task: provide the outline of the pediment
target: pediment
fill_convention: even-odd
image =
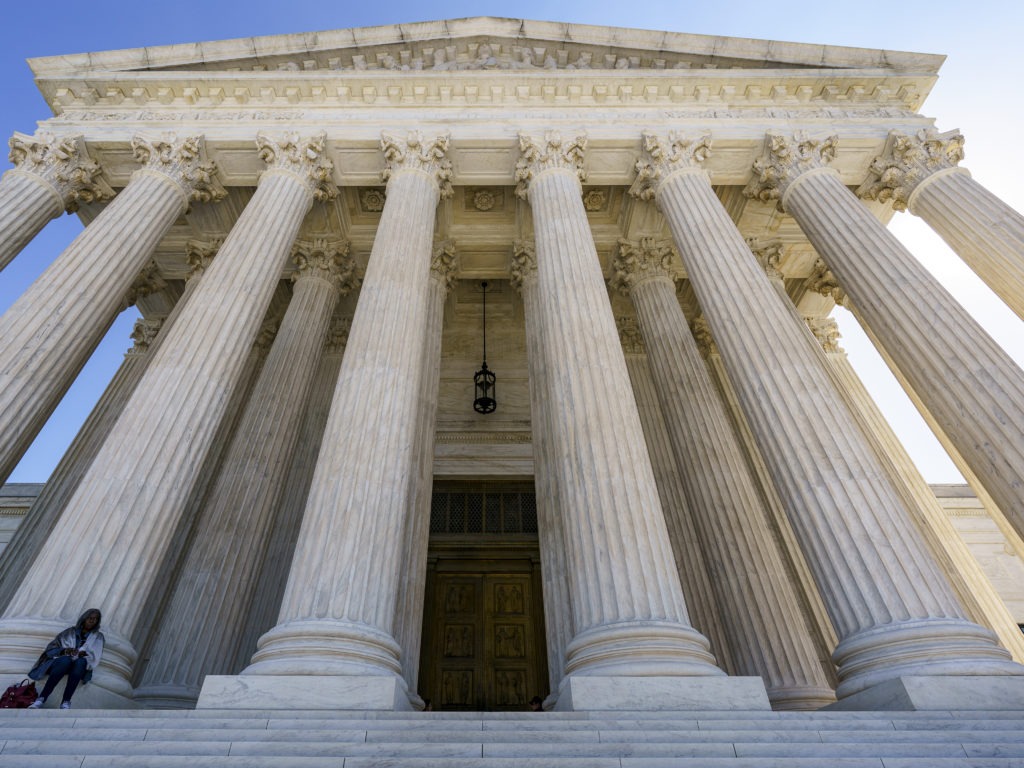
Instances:
[[[584,25],[482,17],[464,19],[249,38],[31,59],[30,64],[37,78],[139,72],[332,72],[408,72],[600,70],[779,69],[868,69],[934,74],[945,58],[936,55]]]

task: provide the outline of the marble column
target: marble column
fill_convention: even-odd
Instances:
[[[840,334],[835,320],[831,318],[807,318],[808,326],[823,349],[840,390],[863,425],[864,430],[904,499],[936,560],[946,575],[970,618],[994,631],[1002,644],[1018,662],[1024,661],[1024,636],[1004,603],[909,456],[850,363],[845,352],[838,344]]]
[[[34,136],[15,133],[9,141],[9,158],[14,167],[0,176],[0,271],[42,230],[50,220],[59,216],[66,210],[71,214],[82,204],[106,201],[113,197],[113,192],[102,177],[100,166],[91,159],[81,136],[58,137],[46,131],[40,131]]]
[[[447,136],[426,141],[415,131],[404,140],[385,135],[380,143],[385,159],[386,200],[366,270],[277,625],[263,636],[242,680],[223,681],[250,691],[264,685],[297,706],[355,706],[354,696],[362,708],[408,709],[411,705],[402,674],[399,646],[393,635],[397,597],[405,564],[401,562],[402,536],[419,471],[414,450],[421,406],[423,331],[427,321],[433,230],[438,199],[451,194]],[[316,675],[315,683],[296,685],[288,677]],[[215,691],[205,688],[199,706],[206,706]]]
[[[772,534],[756,486],[726,412],[706,368],[675,295],[672,245],[646,238],[637,243],[621,240],[613,266],[612,286],[630,296],[637,313],[666,425],[702,546],[713,566],[712,584],[730,638],[738,673],[763,677],[774,709],[817,709],[835,698],[818,660],[809,629]]]
[[[1024,673],[996,643],[993,633],[967,620],[949,584],[935,564],[899,496],[824,367],[817,344],[773,288],[715,194],[701,164],[711,150],[708,136],[693,141],[671,133],[666,142],[648,133],[633,192],[646,199],[655,199],[668,221],[692,285],[717,343],[743,408],[840,639],[833,656],[839,672],[839,699],[909,675],[1015,675]]]
[[[205,675],[230,673],[251,602],[296,441],[309,392],[338,296],[352,289],[354,265],[346,244],[319,240],[298,242],[295,251],[294,293],[214,484],[201,509],[191,545],[181,569],[181,575],[164,611],[136,697],[195,701]]]
[[[744,192],[765,201],[778,200],[781,208],[792,215],[897,366],[1019,532],[1024,528],[1024,372],[847,188],[836,171],[827,165],[835,153],[836,139],[813,140],[803,136],[768,135],[765,154],[755,163],[755,177]]]
[[[142,376],[150,360],[182,307],[195,283],[191,276],[184,291],[166,317],[137,321],[131,335],[135,345],[125,354],[125,359],[53,472],[0,557],[0,611],[6,608],[40,549],[62,513],[66,504],[98,452]]]
[[[929,127],[912,136],[896,131],[890,133],[884,152],[871,163],[869,177],[857,192],[864,199],[890,202],[897,211],[907,210],[925,220],[978,275],[1020,318],[1024,320],[1024,217],[972,178],[968,170],[957,165],[963,158],[963,137],[957,130],[941,133]]]
[[[403,675],[410,692],[415,694],[417,690],[423,623],[423,616],[432,493],[433,465],[440,376],[443,318],[445,301],[456,280],[458,261],[454,243],[449,241],[435,248],[431,262],[429,288],[421,360],[422,369],[417,431],[414,443],[416,476],[403,535],[403,567],[397,600],[394,636],[400,647]],[[423,706],[413,698],[414,706]]]
[[[552,472],[561,514],[575,635],[568,647],[562,696],[557,707],[586,708],[587,677],[632,678],[638,689],[648,675],[678,678],[721,675],[704,637],[690,625],[657,489],[598,257],[581,198],[584,136],[565,140],[551,132],[541,141],[520,135],[521,156],[516,169],[517,193],[529,201],[534,223],[537,264],[537,317],[544,330],[545,396],[560,407],[548,409]],[[625,680],[613,684],[626,691]]]
[[[256,141],[260,156],[268,164],[253,195],[187,305],[149,365],[132,396],[0,622],[0,670],[23,670],[44,643],[74,618],[84,605],[98,605],[104,610],[107,645],[104,660],[94,685],[130,697],[130,676],[137,654],[129,638],[150,618],[141,615],[158,569],[152,565],[162,561],[237,383],[303,219],[317,197],[325,197],[335,191],[330,181],[331,165],[324,157],[325,137],[305,141],[291,134],[278,142],[262,136]]]
[[[122,299],[171,225],[189,206],[190,201],[220,199],[225,193],[214,178],[216,168],[204,159],[202,138],[150,140],[135,136],[132,141],[135,157],[144,167],[134,172],[128,185],[0,318],[0,392],[0,482],[7,478],[95,348],[122,307]]]
[[[540,319],[538,302],[536,250],[532,244],[519,241],[514,243],[511,267],[511,284],[520,294],[523,300],[527,359],[535,494],[536,502],[550,692],[545,708],[553,707],[564,674],[566,650],[574,634],[572,605],[567,580],[567,563],[557,485],[553,482],[554,458],[551,452],[551,419],[546,378],[551,365],[544,358],[550,348],[545,339],[545,329]]]
[[[709,575],[714,569],[709,567],[698,537],[681,475],[673,450],[650,367],[639,324],[635,317],[617,317],[616,322],[661,502],[680,580],[692,625],[709,640],[711,650],[721,668],[729,674],[738,674],[730,641],[722,621],[717,598]]]

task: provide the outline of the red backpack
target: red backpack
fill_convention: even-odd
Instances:
[[[0,708],[26,708],[38,698],[38,694],[34,682],[26,678],[21,683],[9,686],[0,697]]]

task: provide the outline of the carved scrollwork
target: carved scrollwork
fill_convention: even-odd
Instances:
[[[447,157],[450,139],[447,135],[439,136],[430,141],[425,141],[421,133],[417,131],[410,131],[405,141],[383,133],[381,139],[381,149],[385,156],[386,166],[382,173],[382,180],[386,183],[399,169],[415,169],[423,171],[433,176],[439,188],[441,199],[449,199],[453,195],[451,162]]]
[[[314,136],[304,139],[297,133],[287,133],[279,139],[274,139],[261,133],[257,134],[256,141],[259,156],[271,169],[289,172],[304,182],[308,187],[315,200],[322,201],[333,200],[339,192],[332,179],[333,163],[326,155],[326,134],[322,132]]]
[[[776,280],[781,280],[785,277],[779,267],[784,251],[784,246],[780,240],[764,240],[753,238],[746,238],[746,243],[769,278]]]
[[[192,202],[214,202],[223,199],[227,193],[218,178],[218,171],[215,163],[206,160],[204,139],[200,136],[192,136],[179,139],[171,132],[158,139],[152,139],[139,135],[132,137],[131,144],[134,157],[143,167],[145,171],[163,174],[178,185],[188,200]]]
[[[132,348],[128,350],[128,355],[136,356],[145,354],[153,343],[161,329],[164,321],[161,319],[149,319],[141,318],[136,321],[130,336],[133,342]]]
[[[558,168],[567,169],[574,172],[581,185],[586,179],[583,163],[587,140],[586,135],[579,135],[564,141],[558,131],[548,131],[541,143],[529,135],[519,134],[521,156],[517,162],[515,174],[516,194],[522,199],[527,199],[529,186],[535,178],[545,171]]]
[[[635,317],[619,316],[615,318],[617,329],[624,354],[645,354],[646,350],[642,335],[638,321]]]
[[[351,325],[351,318],[333,318],[325,342],[325,353],[334,353],[343,352],[347,343]]]
[[[813,265],[811,273],[807,281],[807,289],[832,299],[839,305],[843,305],[846,299],[845,291],[840,287],[834,275],[822,259],[818,258]]]
[[[699,350],[705,358],[713,354],[717,354],[717,348],[709,327],[705,317],[702,315],[695,318],[692,323],[691,330]]]
[[[830,317],[819,318],[817,317],[804,318],[808,327],[822,348],[827,353],[835,353],[843,351],[837,342],[841,337],[836,320]]]
[[[293,282],[303,279],[317,279],[327,281],[342,295],[346,295],[359,285],[359,280],[355,273],[355,261],[349,254],[350,243],[346,241],[319,238],[311,240],[298,240],[293,248],[292,261],[297,267],[291,278]]]
[[[49,132],[40,131],[34,136],[15,133],[9,140],[9,159],[19,173],[31,174],[45,181],[59,198],[62,206],[70,213],[75,212],[81,204],[106,201],[114,197],[114,192],[103,178],[100,166],[89,157],[84,140],[81,136],[58,137]]]
[[[122,303],[122,310],[135,305],[139,299],[167,288],[167,282],[160,276],[158,267],[155,262],[150,262],[137,277],[123,298]]]
[[[609,281],[612,288],[623,295],[628,295],[638,285],[648,280],[658,278],[672,281],[674,276],[673,261],[675,257],[675,250],[669,241],[658,241],[652,237],[642,237],[639,242],[633,242],[620,238],[618,252],[612,263],[612,275]]]
[[[766,137],[764,153],[753,164],[753,177],[742,193],[748,198],[755,198],[763,202],[777,202],[782,211],[782,199],[789,186],[801,176],[810,171],[827,167],[835,156],[839,138],[835,135],[822,139],[812,139],[804,132],[798,131],[791,137],[770,133]]]
[[[532,279],[536,279],[537,269],[536,253],[533,245],[522,241],[515,241],[513,248],[513,254],[511,264],[511,286],[521,293],[525,282]]]
[[[210,240],[189,240],[186,244],[186,261],[190,270],[187,280],[191,280],[202,275],[213,260],[223,243],[223,238],[214,238]]]
[[[923,181],[932,177],[936,172],[955,168],[964,156],[964,137],[956,130],[940,133],[933,128],[926,128],[912,136],[896,131],[890,132],[883,154],[873,160],[869,168],[870,175],[856,192],[861,198],[885,203],[891,201],[895,210],[903,211],[908,208],[913,193]]]
[[[450,292],[456,282],[459,265],[455,242],[450,240],[437,245],[433,253],[430,267],[431,277],[441,282],[444,286],[446,294]]]
[[[688,139],[682,134],[673,131],[668,134],[667,141],[662,141],[656,134],[644,133],[642,137],[642,155],[635,165],[637,176],[629,190],[629,194],[643,200],[655,199],[657,186],[672,174],[684,169],[700,168],[709,155],[712,147],[711,136],[707,133],[696,139]]]

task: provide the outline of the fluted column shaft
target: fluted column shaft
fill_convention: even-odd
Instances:
[[[549,409],[553,473],[561,513],[576,636],[567,648],[566,675],[719,675],[705,638],[690,625],[651,466],[596,251],[583,206],[577,161],[558,158],[573,153],[573,147],[548,139],[544,150],[520,137],[524,155],[517,178],[529,180],[526,190],[533,214],[538,274],[538,320],[545,330],[546,396],[561,407]]]
[[[254,194],[186,307],[152,361],[114,428],[67,506],[65,512],[0,622],[0,664],[16,658],[19,670],[26,663],[24,646],[59,630],[83,605],[102,604],[107,621],[103,624],[112,658],[121,658],[107,673],[110,687],[124,688],[136,653],[129,640],[145,618],[141,614],[157,571],[151,564],[162,561],[260,326],[301,221],[312,204],[316,187],[294,170],[277,166],[264,173]],[[315,154],[315,145],[302,147]]]
[[[821,169],[799,175],[785,192],[784,203],[865,320],[945,432],[1019,532],[1024,533],[1024,383],[1024,373],[895,237],[855,198],[832,169]]]
[[[826,372],[812,336],[800,326],[755,261],[699,166],[685,166],[663,170],[655,188],[656,200],[667,218],[690,278],[750,424],[841,641],[833,655],[839,671],[839,698],[904,674],[1016,674],[1019,669],[995,643],[992,633],[966,620],[954,594],[930,556],[901,501]]]
[[[263,559],[308,395],[339,292],[337,269],[326,264],[301,267],[290,303],[232,441],[216,481],[201,510],[192,545],[183,563],[181,575],[162,617],[140,688],[147,692],[160,689],[166,697],[174,688],[182,699],[197,698],[205,674],[229,674]]]
[[[64,206],[59,196],[45,182],[28,174],[8,171],[0,179],[0,271],[43,229],[48,222],[64,213]]]
[[[371,252],[306,507],[277,626],[262,637],[252,663],[243,674],[379,675],[401,678],[400,649],[393,637],[396,604],[402,573],[402,536],[418,476],[415,447],[421,402],[423,331],[427,318],[433,228],[440,184],[428,160],[416,164],[401,161],[389,174],[387,197]],[[306,651],[312,641],[319,651],[314,657]],[[410,140],[407,154],[416,154]]]
[[[775,709],[818,708],[835,699],[810,638],[810,633],[768,524],[756,487],[726,413],[683,316],[670,277],[652,268],[650,277],[640,273],[627,278],[651,362],[651,368],[670,437],[703,547],[715,565],[713,584],[732,643],[738,673],[762,677]]]

